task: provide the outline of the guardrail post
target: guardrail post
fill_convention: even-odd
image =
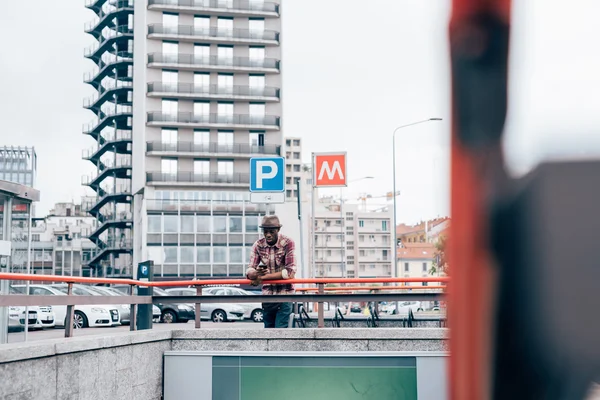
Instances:
[[[323,304],[325,304],[321,301],[319,301],[318,304],[318,328],[323,328],[324,326],[324,308]],[[318,287],[318,294],[324,294],[324,284],[319,282]]]
[[[67,307],[65,327],[65,337],[72,337],[73,335],[73,331],[74,309],[74,305],[68,305]],[[72,297],[72,293],[73,283],[69,282],[68,284],[68,288],[67,295]]]
[[[201,304],[199,299],[198,301],[195,305],[195,328],[200,330],[201,326]],[[196,286],[196,293],[197,297],[202,295],[202,287],[200,286]]]
[[[137,317],[138,305],[136,304],[131,304],[130,307],[130,331],[136,331],[137,329]],[[131,296],[133,296],[134,290],[134,285],[130,285],[131,287]]]

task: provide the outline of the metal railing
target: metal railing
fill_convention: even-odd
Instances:
[[[257,154],[276,155],[280,155],[281,151],[281,146],[258,146],[247,144],[224,144],[215,142],[207,143],[196,143],[188,141],[178,141],[174,143],[168,143],[157,141],[147,142],[147,152],[176,152],[199,153],[234,154],[244,154],[253,155]]]
[[[105,8],[101,9],[97,15],[98,17],[84,24],[84,32],[92,32],[105,22],[107,17],[119,12],[125,11],[134,12],[134,0],[118,0],[110,2],[110,7]]]
[[[97,69],[90,72],[85,72],[83,78],[85,83],[89,83],[93,81],[101,74],[102,74],[112,66],[115,64],[123,62],[133,63],[133,53],[129,51],[121,51],[114,54],[110,53],[101,59],[96,61],[97,65]],[[132,79],[131,77],[118,77],[115,79],[126,79],[124,78]]]
[[[192,25],[174,25],[152,24],[148,26],[148,34],[189,36],[197,38],[205,38],[233,40],[237,39],[244,40],[272,41],[279,42],[279,33],[271,30],[255,30],[234,28],[232,29],[226,29],[215,27],[196,27]]]
[[[195,303],[195,328],[201,328],[201,303],[254,303],[258,302],[269,303],[287,302],[300,303],[318,303],[318,328],[324,328],[324,303],[334,303],[343,301],[362,302],[396,301],[400,299],[415,301],[436,301],[442,299],[445,293],[437,292],[427,293],[434,288],[409,286],[403,287],[396,286],[394,290],[408,290],[417,288],[427,292],[417,293],[354,293],[350,294],[326,293],[325,284],[369,284],[435,282],[449,282],[448,277],[429,278],[312,278],[269,281],[270,284],[307,284],[316,285],[317,294],[253,295],[218,295],[202,296],[202,286],[233,285],[247,285],[252,282],[247,279],[229,279],[158,281],[141,281],[123,278],[90,278],[65,276],[7,273],[0,273],[0,280],[30,281],[37,282],[57,282],[68,283],[68,296],[22,295],[0,295],[0,307],[9,306],[45,306],[64,305],[68,306],[65,328],[65,337],[71,337],[73,333],[74,305],[111,304],[131,304],[130,330],[137,330],[136,322],[137,306],[141,304],[172,303]],[[88,284],[131,285],[131,294],[135,286],[152,287],[196,287],[196,296],[94,296],[72,295],[73,283]],[[359,291],[372,291],[376,290],[364,285]]]
[[[148,84],[148,93],[167,93],[204,96],[233,96],[256,97],[268,97],[280,99],[280,89],[273,87],[260,87],[236,85],[232,86],[212,85],[198,85],[191,83],[174,83],[152,82]]]
[[[96,145],[88,149],[84,149],[82,152],[82,159],[89,159],[93,157],[98,151],[104,147],[109,145],[112,143],[122,141],[132,141],[132,132],[128,130],[116,130],[116,131],[100,135],[98,139],[99,145]]]
[[[271,58],[228,57],[211,56],[207,56],[179,53],[157,53],[152,53],[148,55],[148,64],[156,63],[160,64],[175,65],[202,66],[222,68],[225,67],[240,68],[263,69],[274,69],[279,70],[279,60]]]
[[[102,96],[110,91],[118,89],[125,89],[133,87],[133,81],[126,81],[116,80],[104,85],[98,87],[97,93],[83,100],[83,106],[86,108],[90,107],[96,103]]]
[[[279,12],[279,4],[272,2],[267,2],[247,0],[148,0],[148,6],[167,6],[186,7],[204,9],[215,9],[225,11],[234,11],[236,10],[243,11],[277,13]]]
[[[211,124],[218,125],[235,125],[264,126],[279,127],[280,119],[278,116],[265,116],[238,114],[227,115],[215,114],[196,114],[192,112],[165,113],[161,112],[149,112],[147,118],[147,123],[163,123],[167,124],[172,123],[203,125]]]
[[[147,182],[182,183],[192,183],[215,184],[238,184],[249,185],[249,173],[239,173],[223,174],[213,173],[201,174],[193,172],[178,172],[174,173],[156,172],[146,172]]]
[[[96,43],[84,49],[84,56],[87,57],[91,56],[107,43],[109,41],[118,37],[125,36],[129,36],[133,37],[133,29],[126,26],[118,26],[115,28],[111,29],[103,34],[100,40]]]
[[[265,213],[268,207],[264,204],[251,203],[250,201],[232,200],[223,201],[219,200],[182,200],[160,199],[147,199],[146,206],[148,211],[168,211],[170,212],[177,211],[182,213],[200,211],[204,212],[214,210],[219,212],[248,213]],[[254,230],[258,232],[258,224]]]

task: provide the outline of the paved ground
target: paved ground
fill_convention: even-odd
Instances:
[[[202,321],[202,329],[263,329],[263,324],[251,322],[238,322],[216,323],[206,321]],[[104,327],[100,328],[92,328],[78,329],[74,331],[74,336],[97,335],[109,335],[118,332],[129,332],[129,326],[120,326],[118,327],[108,328]],[[58,328],[40,331],[29,331],[27,340],[29,341],[64,338],[64,329]],[[186,323],[167,324],[157,323],[153,324],[153,330],[194,329],[194,321]],[[20,332],[13,332],[9,333],[8,343],[24,342],[24,331]]]

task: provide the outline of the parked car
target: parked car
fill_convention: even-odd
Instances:
[[[191,320],[195,320],[195,306],[191,304],[161,303],[156,304],[161,312],[160,321],[164,323],[186,323]],[[112,288],[128,295],[131,293],[131,287],[128,285],[114,285]],[[160,288],[154,287],[154,294],[157,296],[169,296],[173,295]]]
[[[201,303],[201,319],[206,320],[211,320],[214,322],[222,322],[243,320],[245,309],[238,304],[228,303]],[[196,296],[196,288],[170,288],[163,291],[172,297],[174,295],[179,296]],[[202,290],[202,295],[213,295],[206,288]],[[154,288],[156,294],[157,288]]]
[[[256,322],[263,322],[263,314],[262,303],[257,302],[255,303],[239,303],[238,305],[245,309],[243,319],[250,319]],[[210,287],[206,288],[203,288],[203,294],[222,295],[249,295],[251,296],[256,295],[255,293],[242,289],[234,287]],[[193,290],[195,293],[195,289],[191,288],[181,288],[184,290]]]
[[[28,329],[36,329],[53,328],[55,325],[55,314],[51,306],[28,306],[28,312],[29,316],[28,321]],[[22,306],[11,306],[9,309],[9,317],[10,323],[8,324],[14,328],[17,326],[24,327],[25,325],[25,315],[26,307]],[[11,294],[24,294],[25,288],[16,288],[10,285],[9,292]]]
[[[120,316],[118,307],[111,305],[75,305],[73,324],[74,328],[97,327],[110,327],[120,325]],[[62,291],[49,285],[35,284],[29,284],[29,295],[63,296],[67,294]],[[61,305],[51,307],[55,314],[55,324],[58,326],[66,326],[66,314],[67,306]],[[73,294],[88,295],[86,292],[82,292],[77,288],[73,288]],[[25,290],[26,285],[13,285],[18,291],[20,287]]]
[[[111,287],[97,286],[92,287],[92,289],[104,295],[117,296],[125,296],[127,295]],[[129,304],[122,304],[121,307],[121,324],[130,324],[130,313],[131,309]],[[161,317],[161,310],[157,306],[153,304],[152,306],[153,314],[153,322],[159,322]]]

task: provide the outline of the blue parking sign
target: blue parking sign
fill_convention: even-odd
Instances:
[[[264,157],[260,158],[250,158],[250,192],[285,192],[285,159],[282,157]]]

